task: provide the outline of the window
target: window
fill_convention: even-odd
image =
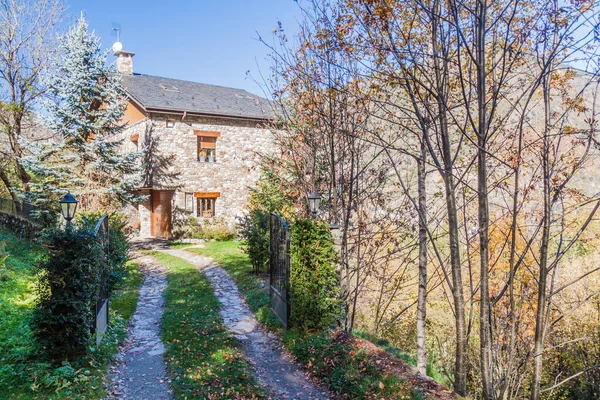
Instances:
[[[215,162],[216,144],[216,138],[212,137],[208,137],[198,136],[198,161],[203,162]]]
[[[192,213],[193,213],[193,206],[194,194],[192,193],[185,193],[185,212]]]
[[[207,218],[211,218],[215,216],[215,208],[216,198],[198,198],[197,215],[199,217]]]
[[[201,162],[216,162],[216,148],[217,138],[220,136],[220,132],[202,131],[196,131],[194,132],[197,137],[197,160]]]
[[[215,211],[216,199],[220,197],[220,192],[195,192],[194,195],[197,200],[197,205],[196,216],[204,218],[211,218],[215,216]]]
[[[162,83],[158,85],[163,89],[163,90],[173,92],[179,92],[179,90],[176,86],[167,84],[162,84]]]
[[[173,128],[175,125],[175,121],[171,120],[167,120],[166,123],[166,127],[169,128]]]

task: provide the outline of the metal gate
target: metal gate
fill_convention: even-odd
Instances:
[[[270,307],[287,330],[291,308],[290,295],[290,233],[288,224],[280,218],[277,214],[270,213],[270,256],[269,260],[270,266]]]
[[[97,347],[100,344],[108,326],[108,274],[109,250],[110,240],[109,233],[108,216],[104,215],[99,220],[95,227],[94,234],[104,250],[100,284],[100,295],[95,307],[95,330]]]

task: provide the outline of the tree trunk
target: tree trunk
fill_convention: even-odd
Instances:
[[[417,368],[420,374],[427,375],[426,322],[427,284],[427,215],[425,171],[426,163],[426,148],[425,141],[421,140],[421,155],[418,161],[418,185],[419,229],[419,256],[418,261],[419,277],[417,315]]]
[[[465,360],[466,346],[466,329],[464,309],[464,293],[462,283],[462,275],[460,258],[457,209],[454,182],[452,175],[450,170],[444,179],[446,195],[446,201],[448,213],[448,218],[450,253],[453,287],[453,297],[455,312],[456,344],[455,359],[454,384],[454,391],[461,396],[466,396],[466,364]]]
[[[7,175],[4,170],[0,168],[0,180],[4,185],[7,191],[14,200],[18,199],[17,198],[12,189],[12,186],[8,176]]]
[[[485,0],[477,3],[476,34],[477,86],[478,112],[478,169],[477,173],[478,185],[478,213],[480,260],[480,364],[482,379],[482,395],[485,400],[490,400],[494,398],[491,365],[491,356],[492,350],[491,337],[489,281],[488,275],[489,271],[489,212],[487,178],[487,121],[486,98],[486,57],[485,40],[487,4]]]
[[[456,344],[454,378],[454,391],[461,396],[466,396],[466,334],[465,311],[464,293],[462,277],[462,267],[460,257],[458,217],[453,169],[448,128],[445,113],[441,108],[445,106],[440,104],[440,111],[442,151],[444,156],[444,168],[441,172],[443,178],[445,190],[446,204],[448,216],[448,230],[452,279],[452,291],[455,315],[455,324]]]
[[[547,298],[546,289],[548,272],[547,268],[549,237],[550,239],[551,208],[550,189],[551,185],[550,181],[549,142],[550,117],[551,113],[550,108],[550,75],[543,78],[542,84],[545,112],[545,127],[543,141],[542,158],[543,180],[543,214],[542,237],[540,245],[540,257],[539,268],[537,310],[536,313],[536,325],[533,354],[534,358],[534,369],[532,380],[530,398],[532,400],[539,400],[540,396],[540,390],[543,361],[543,353],[544,339],[546,327],[546,308]]]
[[[452,279],[452,291],[455,315],[456,344],[454,376],[454,391],[461,396],[466,396],[466,364],[465,360],[466,346],[466,335],[465,310],[459,242],[458,221],[453,165],[454,159],[451,148],[447,117],[448,103],[447,83],[449,74],[449,67],[443,51],[446,43],[440,43],[439,31],[443,29],[444,23],[440,17],[440,1],[435,1],[432,7],[432,59],[434,67],[435,82],[436,86],[435,91],[441,147],[443,166],[438,167],[444,183],[448,220],[448,230]],[[431,157],[435,157],[434,152]]]

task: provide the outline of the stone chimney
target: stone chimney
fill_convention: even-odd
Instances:
[[[117,58],[116,63],[116,67],[117,71],[124,75],[133,75],[133,63],[132,59],[135,53],[121,50],[114,53]]]

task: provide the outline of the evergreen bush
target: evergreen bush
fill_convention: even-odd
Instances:
[[[244,241],[244,250],[248,255],[255,273],[268,270],[267,263],[269,259],[269,238],[270,234],[269,229],[269,223],[270,213],[261,210],[255,209],[246,216],[241,219],[239,223],[241,235]]]
[[[337,270],[338,258],[329,227],[324,223],[306,219],[298,219],[292,224],[290,253],[291,261],[290,291],[291,297],[291,322],[294,327],[311,330],[328,328],[335,324],[342,316],[342,304],[340,296],[339,275]]]
[[[64,230],[50,230],[44,233],[42,239],[48,251],[46,257],[41,261],[38,288],[38,298],[31,322],[34,335],[45,353],[55,362],[73,359],[80,355],[84,354],[92,338],[92,328],[94,320],[93,306],[99,298],[101,277],[104,258],[103,249],[96,239],[92,230],[85,226],[79,228],[68,228]]]
[[[109,293],[123,278],[126,274],[126,264],[130,258],[129,253],[130,249],[129,236],[125,233],[128,225],[127,218],[124,214],[117,212],[109,213],[109,235],[108,258],[108,287]],[[92,231],[103,214],[102,212],[79,212],[78,219],[83,226]]]

